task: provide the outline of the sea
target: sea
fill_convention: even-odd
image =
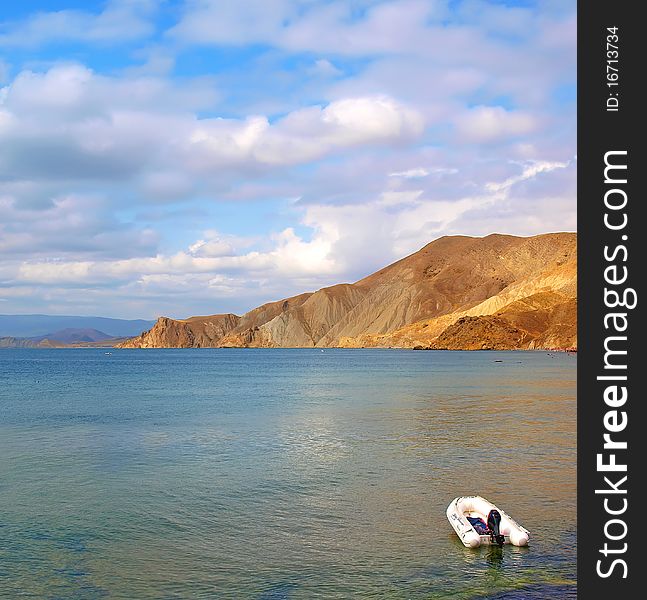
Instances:
[[[251,599],[264,600],[329,598],[550,600],[576,597],[576,355],[541,351],[513,352],[420,351],[376,349],[79,349],[0,349],[0,597],[51,599]],[[453,497],[474,494],[488,498],[531,532],[529,547],[465,549],[451,528],[444,513]]]

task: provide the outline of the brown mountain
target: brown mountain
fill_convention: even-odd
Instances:
[[[482,238],[454,236],[440,238],[413,254],[353,284],[341,284],[260,306],[240,317],[232,314],[195,317],[184,320],[160,318],[152,329],[123,343],[120,347],[384,347],[468,349],[498,348],[503,349],[530,348],[572,349],[576,347],[576,233],[554,233],[525,238],[495,234]]]

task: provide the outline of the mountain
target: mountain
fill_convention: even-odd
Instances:
[[[353,284],[341,284],[263,305],[243,315],[223,314],[176,320],[162,316],[150,330],[121,344],[125,348],[178,347],[386,347],[464,349],[531,349],[535,348],[576,349],[576,233],[554,233],[529,237],[493,234],[486,237],[450,236],[437,239],[416,252]]]
[[[86,329],[69,328],[45,335],[26,338],[22,337],[14,337],[10,336],[0,337],[0,348],[54,348],[87,347],[113,347],[120,343],[124,342],[128,338],[124,337],[113,337],[94,329]]]
[[[102,317],[69,316],[32,314],[24,315],[13,315],[1,314],[0,319],[0,336],[22,338],[29,338],[48,335],[52,332],[57,332],[68,329],[90,329],[97,330],[111,337],[127,337],[135,335],[143,330],[151,327],[156,322],[141,319],[133,320],[117,319]]]
[[[18,338],[10,336],[0,337],[0,348],[37,348],[42,347],[39,342],[34,341],[26,338]]]
[[[40,336],[35,336],[27,339],[37,342],[47,340],[66,343],[87,342],[99,342],[111,339],[114,337],[98,330],[91,328],[66,328],[62,330]]]

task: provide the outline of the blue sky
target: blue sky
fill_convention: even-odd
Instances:
[[[444,235],[530,234],[576,230],[576,2],[514,2],[407,0],[189,0],[29,1],[2,4],[0,19],[0,312],[98,315],[129,318],[243,312],[263,302],[343,281],[354,281]]]

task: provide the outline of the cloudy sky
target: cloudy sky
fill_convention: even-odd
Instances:
[[[26,0],[2,4],[0,11],[0,312],[96,315],[127,318],[243,312],[263,302],[334,283],[354,281],[444,235],[528,234],[576,230],[576,22],[574,1],[390,0]]]

